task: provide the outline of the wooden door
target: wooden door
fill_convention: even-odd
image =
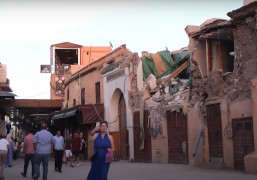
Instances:
[[[218,162],[222,163],[223,161],[223,145],[222,132],[221,117],[220,104],[214,104],[212,105],[208,105],[207,108],[207,121],[208,131],[209,149],[210,161],[213,162]]]
[[[148,121],[148,111],[144,111],[144,119],[143,126],[144,127],[140,126],[140,113],[141,112],[138,111],[134,112],[133,117],[134,129],[133,127],[134,133],[134,161],[137,162],[144,162],[151,163],[152,161],[152,154],[151,141],[151,137],[149,132]],[[144,148],[140,150],[140,146],[142,141],[144,141]]]
[[[128,132],[126,122],[126,106],[125,101],[123,95],[119,103],[119,119],[120,137],[120,159],[124,160],[128,160],[129,145],[128,140]]]
[[[169,163],[184,164],[188,163],[187,162],[187,116],[183,115],[181,111],[180,112],[172,111],[174,112],[168,111],[166,113],[167,118],[167,122],[168,142]]]
[[[115,160],[119,160],[120,158],[120,139],[119,134],[121,133],[117,132],[110,132],[110,133],[113,137],[115,149],[114,154],[114,158]]]
[[[234,154],[234,163],[235,169],[244,169],[244,156],[254,151],[254,143],[253,126],[253,122],[252,117],[248,117],[246,118],[234,119],[232,120],[233,130],[233,134]]]

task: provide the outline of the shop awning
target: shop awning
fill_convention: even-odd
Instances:
[[[11,92],[7,91],[0,91],[0,98],[14,98],[16,95]]]
[[[78,111],[76,108],[75,110],[69,111],[59,114],[54,115],[52,118],[52,120],[60,119],[64,119],[74,116],[76,116],[76,111],[78,114],[77,110]]]
[[[83,124],[90,124],[98,122],[104,120],[104,108],[103,104],[88,104],[86,105],[78,105],[69,109],[61,111],[56,114],[56,113],[53,115],[51,119],[56,125],[61,124],[62,126],[66,124],[66,122],[68,122],[67,124],[78,124],[76,125]]]
[[[80,112],[81,110],[82,122],[84,124],[89,124],[98,122],[104,120],[104,108],[103,104],[93,104],[91,105],[87,105],[80,107],[79,108]]]

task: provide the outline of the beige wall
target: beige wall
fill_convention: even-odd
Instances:
[[[233,141],[232,137],[227,136],[224,133],[226,129],[232,131],[232,118],[241,118],[243,113],[243,117],[252,117],[251,103],[251,99],[242,99],[233,103],[229,106],[227,100],[225,99],[222,101],[211,101],[206,103],[206,105],[220,103],[221,116],[222,126],[223,150],[224,164],[229,168],[234,168],[234,160],[233,145]],[[210,162],[209,155],[208,132],[208,128],[204,124],[202,119],[199,115],[198,109],[189,108],[188,115],[188,159],[189,164],[194,164],[195,162],[199,163],[204,162]],[[199,145],[196,152],[195,157],[193,157],[193,153],[199,132],[201,128],[204,128],[204,138],[201,138]],[[228,106],[230,107],[228,111]]]
[[[206,41],[204,40],[199,40],[198,43],[195,39],[191,39],[193,44],[192,46],[197,47],[197,49],[195,52],[194,50],[193,59],[196,60],[199,65],[203,76],[206,77],[207,75],[207,68],[206,51]]]
[[[248,173],[252,173],[257,174],[257,165],[256,167],[257,161],[257,126],[257,89],[256,91],[257,83],[257,77],[254,77],[251,81],[251,89],[252,101],[253,119],[254,137],[254,145],[255,151],[249,154],[244,157],[245,171]]]
[[[203,136],[200,140],[199,145],[195,154],[195,157],[193,157],[193,153],[195,145],[197,141],[198,136],[201,129],[202,128],[204,128],[203,121],[199,114],[198,110],[194,108],[190,108],[189,107],[187,116],[188,118],[188,158],[188,162],[189,164],[193,164],[196,162],[203,162],[204,160],[204,145]]]
[[[230,109],[230,115],[231,119],[246,117],[252,117],[252,113],[251,100],[249,99],[244,99],[236,101],[232,103],[231,102]]]
[[[226,136],[224,133],[226,128],[227,130],[228,131],[232,130],[232,120],[230,117],[230,115],[228,109],[228,103],[225,98],[220,104],[221,113],[222,129],[223,146],[223,150],[224,164],[229,168],[233,168],[234,166],[234,158],[233,145],[233,141],[232,137]],[[232,110],[233,112],[233,107]]]
[[[153,137],[151,138],[152,154],[152,162],[155,163],[168,163],[168,142],[167,125],[167,119],[163,119],[162,124],[163,129],[163,133],[162,135],[158,134],[157,137],[153,138]],[[154,122],[152,118],[151,120],[151,124],[155,123]],[[158,154],[157,152],[158,150]]]
[[[219,44],[221,44],[217,41],[213,41],[215,40],[211,41],[212,43],[212,51],[211,49],[212,53],[212,62],[213,68],[211,69],[220,69],[220,52],[221,54]]]
[[[251,81],[251,90],[252,100],[252,104],[253,120],[254,136],[254,143],[255,151],[257,151],[257,77],[254,77]]]

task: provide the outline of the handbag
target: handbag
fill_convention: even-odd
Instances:
[[[98,152],[96,152],[98,151],[94,152],[92,156],[90,158],[91,162],[92,162],[98,159]]]
[[[96,161],[98,158],[98,149],[102,146],[103,142],[102,143],[98,148],[93,154],[90,158],[91,162]]]
[[[62,162],[65,163],[66,163],[67,159],[66,160],[66,155],[67,154],[63,153]]]
[[[113,156],[113,151],[109,151],[106,153],[105,162],[105,163],[109,163],[113,162],[114,157]]]

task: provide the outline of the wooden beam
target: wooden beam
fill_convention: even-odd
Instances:
[[[165,83],[171,79],[171,78],[175,78],[177,76],[186,68],[187,68],[187,65],[188,61],[185,61],[181,66],[176,69],[173,73],[167,76],[162,78],[161,80],[164,84]]]
[[[212,45],[210,40],[206,40],[206,52],[207,66],[207,75],[209,75],[209,74],[212,70],[213,66],[212,68]]]
[[[0,101],[0,107],[13,107],[17,108],[22,107],[26,108],[33,107],[44,108],[42,107],[53,108],[61,108],[62,106],[62,100],[54,100],[36,99],[14,99],[12,100],[8,99],[4,99]]]
[[[223,57],[222,51],[223,53],[223,47],[221,42],[219,39],[219,51],[220,65],[220,69],[224,70],[224,66]]]

